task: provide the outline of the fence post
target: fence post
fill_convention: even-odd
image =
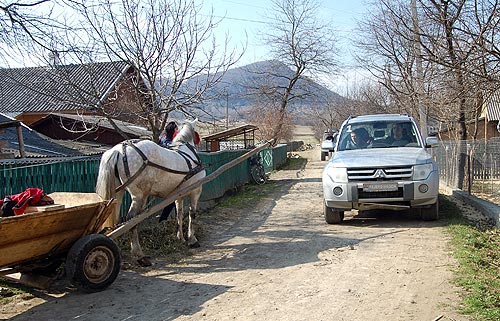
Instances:
[[[468,184],[467,183],[468,192],[469,196],[471,193],[472,188],[471,187],[472,183],[471,170],[471,147],[470,143],[467,143],[467,180]]]

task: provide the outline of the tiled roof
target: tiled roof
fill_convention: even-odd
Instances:
[[[100,99],[104,98],[112,87],[130,66],[124,62],[103,62],[99,63],[72,65],[61,65],[53,67],[39,67],[6,69],[0,67],[0,113],[61,111],[76,110],[98,105]]]

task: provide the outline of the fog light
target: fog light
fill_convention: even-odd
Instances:
[[[336,186],[333,190],[333,194],[336,196],[338,196],[342,195],[343,191],[342,188],[337,186],[337,188]]]
[[[426,184],[421,184],[418,188],[418,190],[422,193],[426,193],[429,189],[428,185]]]

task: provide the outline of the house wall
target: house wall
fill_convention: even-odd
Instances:
[[[148,104],[147,98],[142,97],[138,97],[135,88],[131,82],[135,75],[134,69],[130,68],[107,97],[106,103],[104,107],[107,113],[111,114],[113,118],[148,128],[149,124],[142,119],[146,118],[138,116],[145,116],[142,110],[144,105]]]

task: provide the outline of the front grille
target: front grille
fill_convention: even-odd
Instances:
[[[411,180],[412,174],[412,166],[402,166],[398,167],[362,168],[351,168],[347,170],[348,175],[348,179],[350,182],[359,181],[398,181]]]
[[[358,199],[369,199],[390,198],[403,198],[403,188],[399,187],[397,191],[388,191],[368,192],[362,190],[364,189],[358,189]]]

